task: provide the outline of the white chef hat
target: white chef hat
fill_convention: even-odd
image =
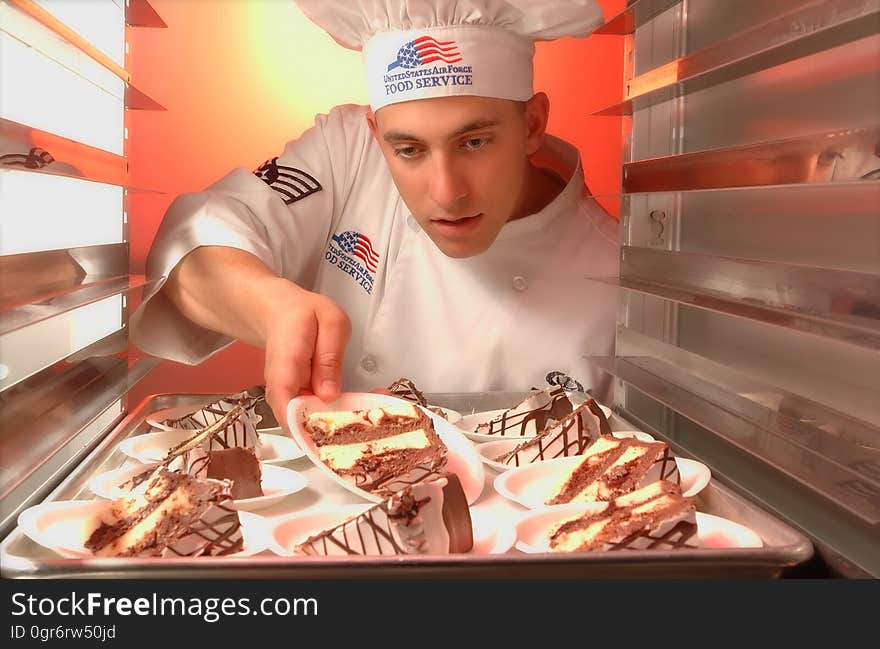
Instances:
[[[417,99],[455,95],[474,95],[523,101],[532,97],[534,41],[552,40],[566,36],[586,37],[603,22],[602,8],[593,0],[296,0],[303,13],[344,47],[363,52],[370,102],[374,111],[388,104]]]

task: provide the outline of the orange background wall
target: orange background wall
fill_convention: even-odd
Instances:
[[[139,274],[165,209],[177,194],[201,189],[237,166],[254,169],[267,159],[280,154],[284,144],[310,126],[315,115],[342,103],[368,103],[359,54],[342,48],[305,18],[291,0],[201,0],[196,2],[150,0],[168,29],[128,28],[129,67],[134,85],[166,108],[164,112],[130,110],[127,118],[132,186],[163,191],[159,194],[133,194],[128,197],[132,271]],[[622,95],[622,41],[620,36],[593,36],[588,39],[569,39],[537,44],[535,88],[547,92],[551,100],[550,132],[571,142],[581,151],[587,183],[594,194],[616,194],[620,183],[620,118],[587,116],[593,110],[618,101]],[[162,392],[232,392],[262,381],[262,351],[237,343],[196,368],[165,362],[131,392],[135,404],[146,395]],[[626,0],[600,0],[606,19],[622,11]],[[602,199],[603,205],[616,215],[616,200]]]

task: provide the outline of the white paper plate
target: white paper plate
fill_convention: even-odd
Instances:
[[[261,485],[264,496],[233,500],[234,508],[239,511],[255,511],[273,505],[287,496],[303,489],[307,484],[307,478],[299,472],[283,467],[261,463]],[[90,490],[98,496],[112,500],[129,495],[129,491],[118,486],[146,470],[159,466],[153,463],[152,465],[133,465],[102,473],[91,478],[87,483]]]
[[[464,416],[458,421],[456,425],[464,434],[467,437],[475,442],[481,442],[496,441],[504,439],[515,439],[521,442],[529,439],[533,439],[538,434],[528,435],[507,436],[482,434],[475,432],[476,428],[481,424],[488,422],[509,409],[494,410],[475,413]],[[611,415],[611,410],[605,406],[600,405],[600,408],[608,419]]]
[[[25,535],[35,542],[68,558],[95,558],[93,553],[85,548],[84,544],[93,531],[100,525],[103,515],[107,513],[112,504],[111,500],[92,500],[90,501],[57,501],[40,504],[26,509],[19,515],[18,524]],[[251,556],[267,548],[267,532],[266,519],[250,512],[238,512],[245,547],[240,552],[223,556],[230,557],[242,557]]]
[[[499,472],[507,471],[518,467],[500,462],[493,459],[504,453],[511,451],[526,440],[522,439],[507,438],[488,442],[484,442],[476,445],[477,451],[482,461],[488,466]],[[619,438],[633,437],[644,442],[652,442],[656,440],[649,434],[639,431],[612,431],[612,437]],[[536,462],[542,462],[550,460],[536,460]]]
[[[344,505],[319,508],[276,517],[268,519],[268,548],[280,556],[294,556],[293,548],[313,535],[335,526],[352,517],[356,516],[369,508],[369,504],[361,505]],[[474,545],[470,553],[475,554],[493,554],[505,552],[511,548],[516,540],[516,532],[512,521],[494,519],[480,512],[475,514],[472,509],[472,523],[474,539]]]
[[[295,440],[311,460],[332,479],[351,492],[372,502],[379,502],[383,498],[357,487],[337,474],[320,460],[311,437],[303,427],[303,422],[308,413],[326,411],[353,410],[362,410],[394,404],[399,404],[402,400],[392,396],[374,393],[344,393],[334,402],[325,402],[313,395],[303,395],[289,401],[287,412],[288,425]],[[448,449],[446,470],[457,475],[469,504],[473,504],[480,495],[484,484],[484,467],[474,447],[461,433],[456,427],[437,414],[423,410],[431,418],[438,435]]]
[[[153,463],[162,461],[170,448],[193,436],[194,431],[173,430],[139,435],[125,439],[119,444],[119,450],[126,455],[144,463]],[[258,454],[258,459],[263,463],[277,464],[302,457],[306,455],[293,439],[285,436],[259,433],[261,444]]]
[[[560,522],[584,514],[601,506],[601,503],[586,503],[575,505],[563,505],[533,510],[520,516],[515,525],[517,537],[515,548],[526,553],[544,553],[549,551],[549,535],[554,526]],[[747,527],[723,518],[696,511],[696,518],[700,548],[724,549],[729,548],[748,548],[763,547],[760,537]]]
[[[529,509],[544,508],[546,501],[559,486],[562,479],[574,466],[582,460],[582,456],[574,456],[538,462],[506,471],[497,476],[494,482],[495,490],[502,496]],[[682,495],[689,497],[695,496],[707,485],[711,477],[708,467],[694,460],[683,458],[675,458],[680,473]]]

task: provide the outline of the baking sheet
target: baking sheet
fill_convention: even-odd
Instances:
[[[488,555],[460,554],[445,556],[342,557],[280,557],[268,550],[255,556],[240,558],[65,559],[28,539],[17,527],[0,545],[0,569],[4,578],[330,578],[605,578],[776,577],[810,558],[814,551],[810,540],[787,524],[734,493],[714,478],[696,498],[697,509],[747,526],[762,537],[763,548],[551,554],[526,554],[513,549],[504,554]],[[134,409],[45,500],[93,499],[86,482],[94,475],[121,467],[127,458],[117,447],[123,439],[154,431],[145,420],[152,412],[173,406],[206,403],[225,395],[162,394],[150,396]],[[364,503],[327,477],[305,457],[282,464],[307,476],[309,485],[258,514],[267,517],[279,516],[320,506]],[[452,408],[464,414],[512,406],[525,395],[521,393],[426,394],[430,404]],[[496,494],[492,484],[496,473],[487,468],[484,490],[474,507],[510,514],[525,510]],[[611,419],[612,430],[632,430],[634,426],[614,415]]]

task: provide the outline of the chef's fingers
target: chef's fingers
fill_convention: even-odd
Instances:
[[[317,334],[317,319],[309,317],[305,322],[301,321],[272,337],[266,348],[265,376],[267,388],[266,399],[283,428],[287,431],[286,420],[287,403],[308,387],[311,374],[311,358]]]
[[[324,401],[331,401],[337,398],[341,389],[341,376],[344,351],[351,334],[351,323],[348,315],[332,301],[328,300],[315,311],[318,321],[318,331],[311,366],[311,385],[316,395]]]

